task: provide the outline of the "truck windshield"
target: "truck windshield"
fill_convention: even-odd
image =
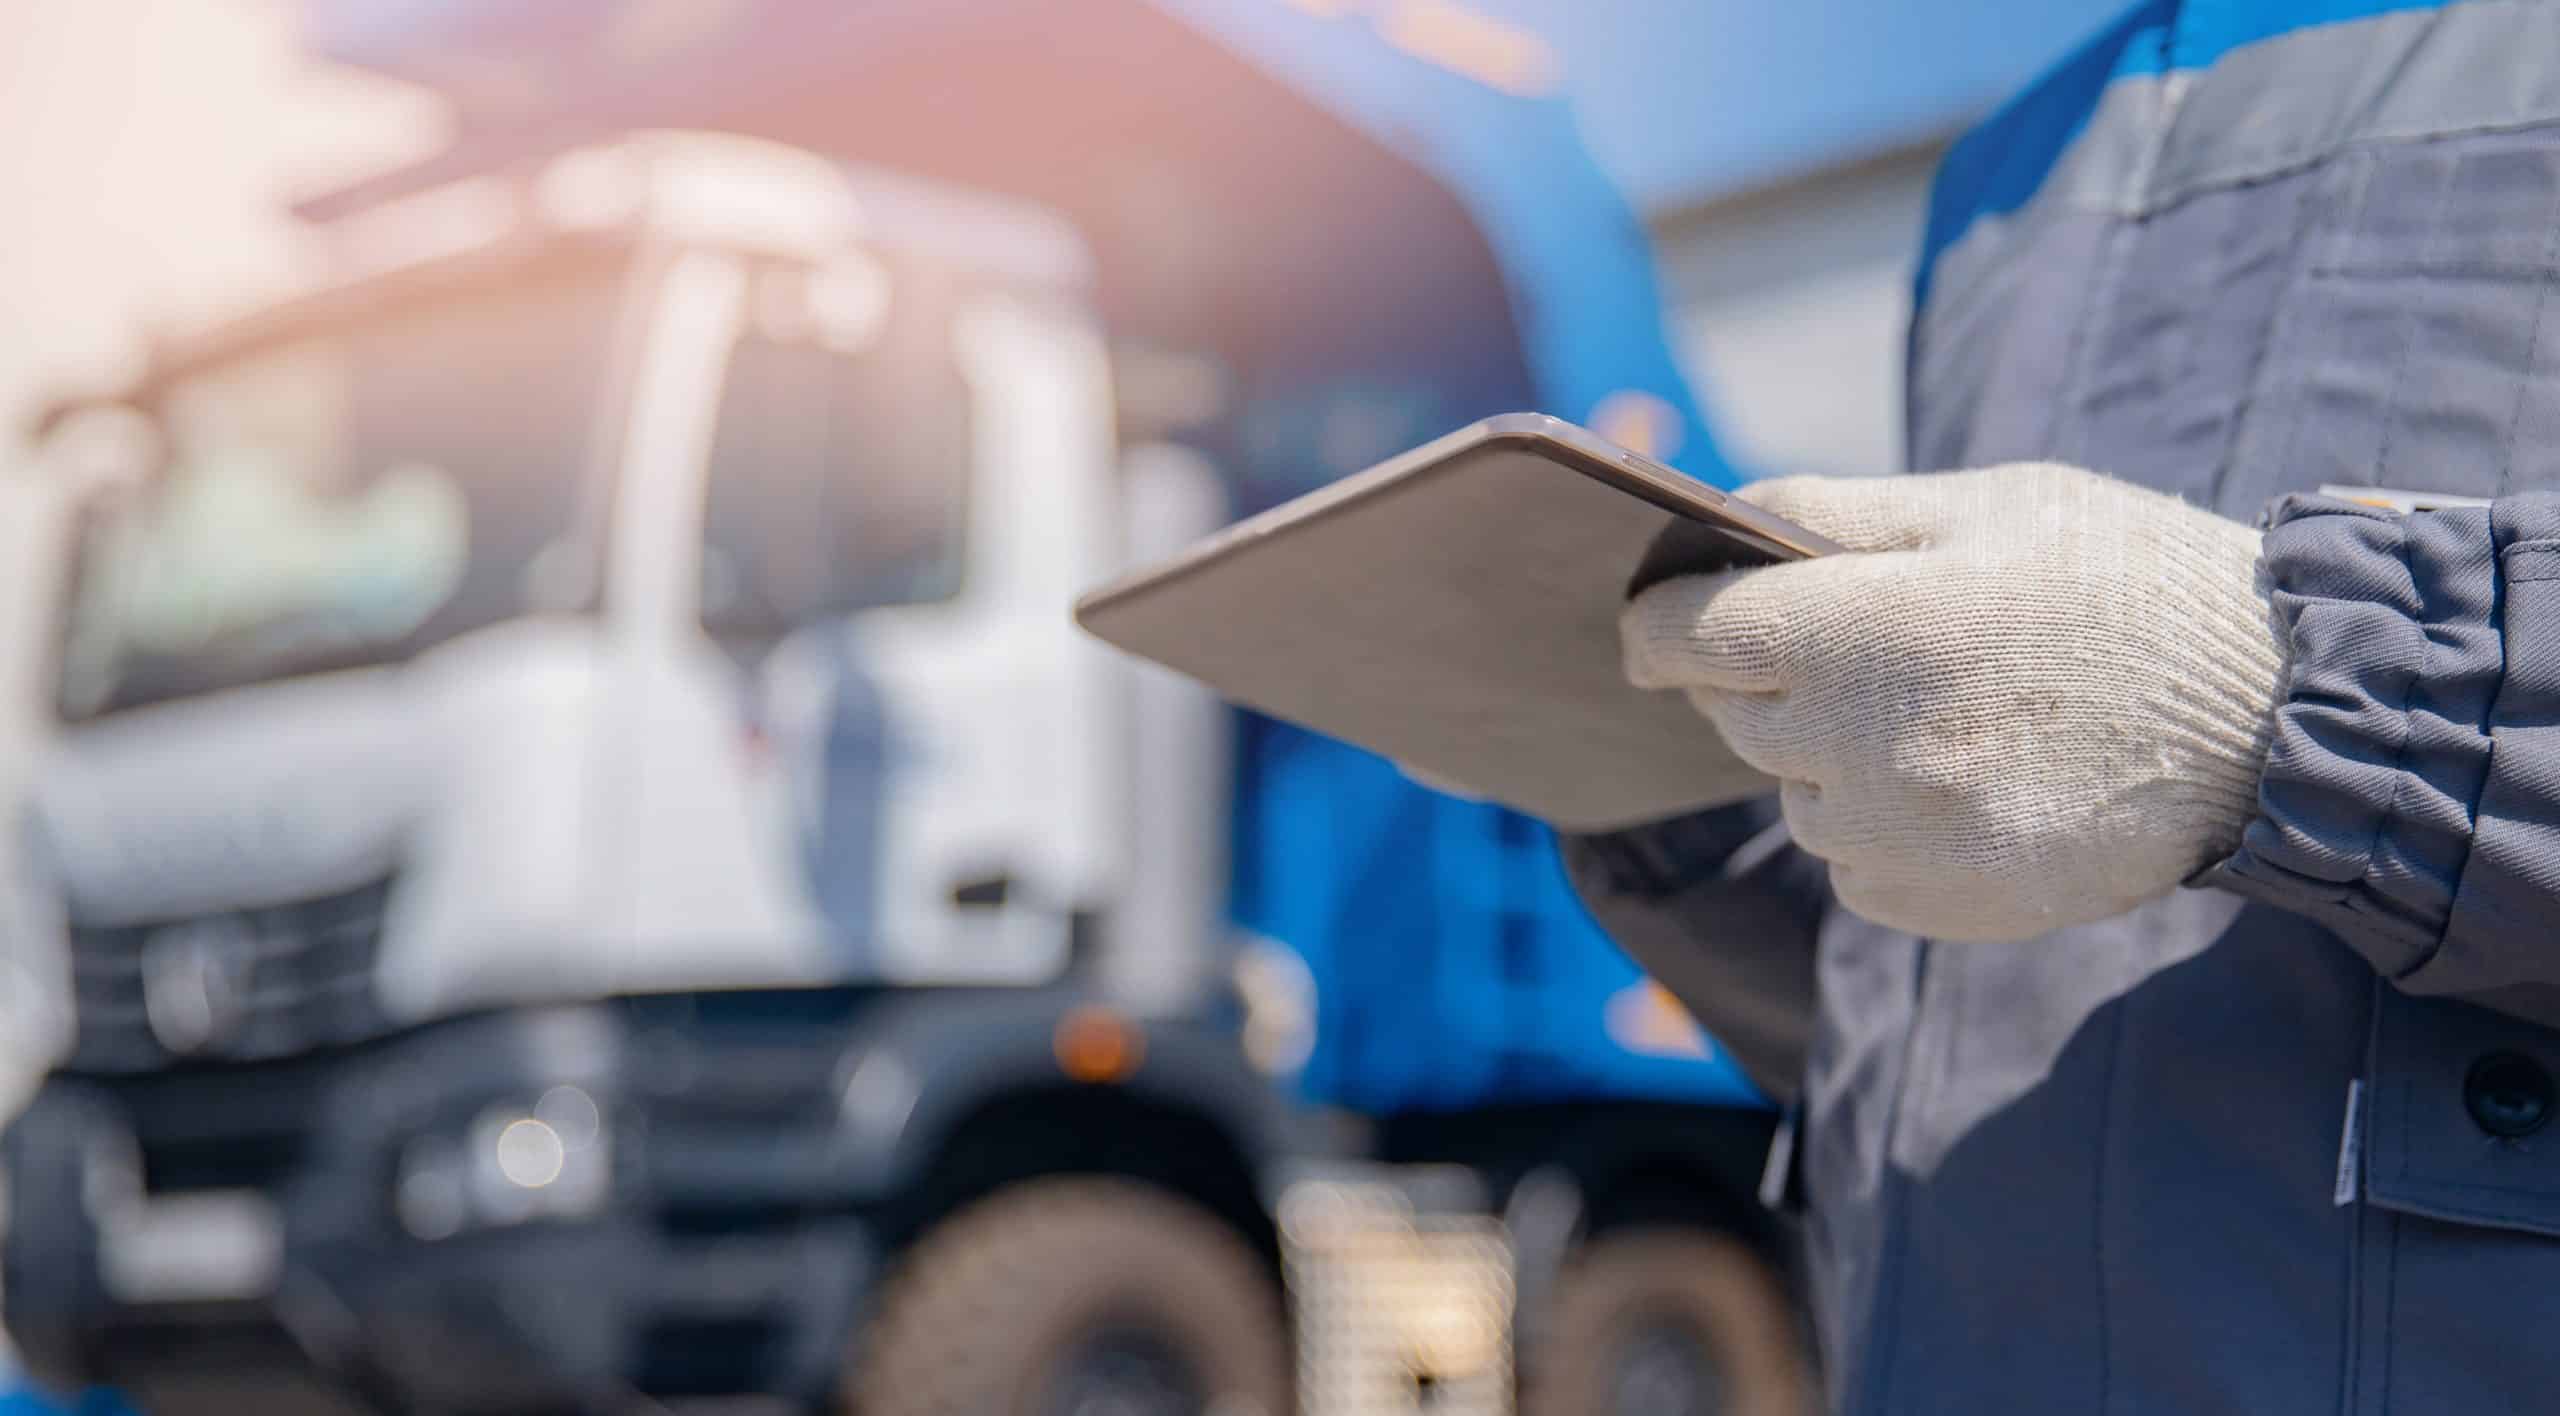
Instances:
[[[138,497],[95,521],[77,554],[62,653],[61,706],[73,718],[311,672],[389,662],[524,611],[545,549],[564,542],[577,523],[622,267],[592,259],[514,271],[505,279],[381,309],[312,337],[267,344],[183,374],[148,401],[164,441],[158,474]]]

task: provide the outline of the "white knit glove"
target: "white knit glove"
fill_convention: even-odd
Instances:
[[[1629,676],[1641,687],[1683,689],[1744,760],[1781,779],[1784,816],[1796,841],[1827,862],[1845,906],[1874,921],[1944,940],[2010,940],[2112,916],[2159,895],[2232,848],[2253,811],[2285,660],[2256,572],[2258,532],[2174,499],[2062,465],[2022,464],[1926,477],[1773,480],[1744,490],[1747,500],[1861,552],[1657,585],[1630,603],[1622,622]]]

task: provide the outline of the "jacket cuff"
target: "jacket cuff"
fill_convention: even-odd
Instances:
[[[2486,506],[2402,516],[2325,497],[2286,497],[2272,506],[2260,572],[2290,661],[2253,819],[2237,851],[2198,879],[2326,923],[2393,981],[2412,981],[2436,955],[2459,893],[2491,750],[2488,728],[2503,666],[2494,526]]]
[[[2257,808],[2236,852],[2197,878],[2313,918],[2348,940],[2388,978],[2409,983],[2434,958],[2454,912],[2491,758],[2490,722],[2503,670],[2496,537],[2489,508],[2446,509],[2405,516],[2326,498],[2292,495],[2271,508],[2260,571],[2289,661]]]

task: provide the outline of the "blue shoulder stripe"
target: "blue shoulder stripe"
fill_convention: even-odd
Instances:
[[[2085,128],[2107,86],[2123,75],[2161,72],[2168,65],[2168,42],[2177,0],[2143,0],[1959,140],[1943,160],[1933,182],[1917,279],[1916,308],[1926,301],[1931,272],[1938,257],[1978,219],[2017,210],[2033,196],[2064,151]]]
[[[1925,302],[1933,264],[1980,218],[2013,212],[2031,199],[2064,153],[2085,129],[2107,88],[2122,80],[2204,69],[2235,49],[2299,31],[2405,11],[2443,8],[2447,0],[2143,0],[1961,139],[1949,152],[1933,186],[1917,278],[1917,297]]]
[[[2443,8],[2447,0],[2177,0],[2167,69],[2184,70],[2205,68],[2235,48],[2298,30],[2352,21],[2399,11]]]

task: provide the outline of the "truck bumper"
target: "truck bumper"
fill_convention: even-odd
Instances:
[[[6,1325],[31,1374],[58,1390],[105,1383],[137,1392],[152,1411],[239,1410],[244,1382],[264,1400],[298,1391],[318,1405],[391,1404],[466,1411],[623,1407],[633,1394],[818,1393],[833,1378],[874,1258],[861,1222],[814,1207],[706,1220],[672,1209],[650,1163],[686,1139],[615,1092],[621,1045],[609,1010],[554,1010],[444,1023],[326,1058],[130,1078],[52,1077],[0,1142],[7,1169],[7,1224],[0,1263]],[[527,1185],[532,1201],[477,1215],[466,1202],[426,1216],[401,1196],[423,1146],[474,1164],[491,1116],[526,1115],[560,1087],[597,1100],[609,1175],[566,1208]]]
[[[550,1225],[515,1235],[460,1242],[440,1251],[417,1245],[360,1256],[335,1268],[346,1276],[329,1294],[343,1313],[362,1314],[363,1342],[354,1367],[414,1402],[441,1409],[553,1409],[564,1403],[623,1406],[628,1397],[821,1392],[835,1375],[871,1263],[860,1227],[841,1220],[777,1233],[677,1239],[628,1222]]]

